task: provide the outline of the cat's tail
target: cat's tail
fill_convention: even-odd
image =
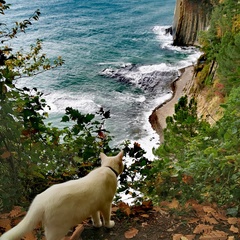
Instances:
[[[42,205],[37,201],[36,197],[32,203],[27,214],[20,223],[13,228],[8,231],[1,236],[0,235],[0,240],[15,240],[20,239],[27,233],[33,230],[33,229],[43,218],[44,210]]]

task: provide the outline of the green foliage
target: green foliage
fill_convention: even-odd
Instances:
[[[159,202],[162,199],[175,197],[183,201],[193,198],[203,201],[216,202],[219,204],[229,204],[238,205],[240,193],[239,189],[240,185],[240,155],[239,128],[240,121],[239,108],[240,104],[239,100],[240,88],[233,90],[229,98],[228,102],[224,105],[225,111],[224,117],[212,128],[204,121],[197,119],[195,108],[195,104],[186,105],[186,97],[182,98],[176,106],[176,112],[174,116],[168,120],[168,125],[165,131],[165,142],[154,152],[158,158],[152,163],[151,170],[147,179],[148,189],[147,194]],[[190,122],[193,124],[194,128],[185,125]],[[190,116],[191,121],[187,120]],[[184,119],[180,118],[184,115]]]
[[[26,54],[26,49],[14,53],[13,49],[9,48],[6,43],[20,32],[24,32],[33,21],[38,20],[40,13],[38,9],[30,18],[20,23],[17,22],[15,27],[10,30],[4,30],[0,32],[1,43],[0,50],[0,159],[0,207],[5,210],[10,208],[15,204],[26,202],[30,200],[38,193],[47,188],[51,184],[83,176],[87,174],[90,170],[99,165],[99,155],[100,151],[113,154],[116,149],[110,149],[109,144],[112,138],[104,128],[104,121],[110,117],[110,112],[102,109],[96,114],[89,114],[83,115],[77,110],[70,108],[66,108],[66,113],[61,120],[68,123],[69,127],[62,129],[57,128],[45,123],[45,121],[48,115],[47,111],[49,108],[41,93],[36,88],[30,89],[26,87],[20,89],[15,86],[15,81],[20,78],[35,75],[45,71],[62,65],[63,61],[60,57],[52,62],[42,53],[41,41],[37,40],[36,44],[30,47],[30,51]],[[2,0],[0,7],[2,13],[10,7]],[[5,25],[3,29],[9,29]]]
[[[205,53],[207,57],[207,62],[217,61],[219,65],[217,72],[219,75],[221,81],[225,87],[225,93],[229,95],[231,88],[239,85],[239,76],[240,78],[239,69],[239,62],[240,50],[239,46],[240,18],[240,10],[238,1],[232,0],[226,0],[215,6],[212,14],[210,26],[208,30],[200,34],[201,38],[202,49]]]

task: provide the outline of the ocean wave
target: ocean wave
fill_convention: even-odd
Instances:
[[[169,66],[163,62],[162,64],[138,66],[133,64],[118,68],[106,68],[99,74],[107,77],[114,78],[121,82],[127,83],[128,84],[132,84],[141,89],[147,92],[156,93],[163,92],[167,90],[172,82],[179,76],[179,71],[175,68],[177,67]]]

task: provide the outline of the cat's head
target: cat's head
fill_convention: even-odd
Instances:
[[[123,161],[123,157],[124,153],[122,149],[116,156],[107,157],[104,153],[100,153],[101,162],[101,166],[106,167],[110,167],[114,169],[117,173],[119,175],[123,172],[124,166]]]

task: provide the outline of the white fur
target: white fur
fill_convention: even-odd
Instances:
[[[103,217],[103,225],[109,228],[113,227],[115,223],[110,220],[111,208],[112,202],[117,186],[117,179],[115,174],[108,166],[112,167],[119,175],[123,170],[123,165],[122,161],[123,153],[122,151],[116,156],[112,157],[108,157],[103,153],[100,154],[102,162],[101,167],[98,168],[92,171],[86,176],[77,180],[73,180],[63,183],[54,185],[35,197],[26,216],[17,226],[5,233],[0,238],[0,240],[15,240],[19,239],[29,232],[41,221],[43,224],[45,231],[46,240],[61,240],[67,233],[71,227],[80,223],[87,218],[91,216],[95,227],[101,227],[102,223],[100,219],[100,211]]]

